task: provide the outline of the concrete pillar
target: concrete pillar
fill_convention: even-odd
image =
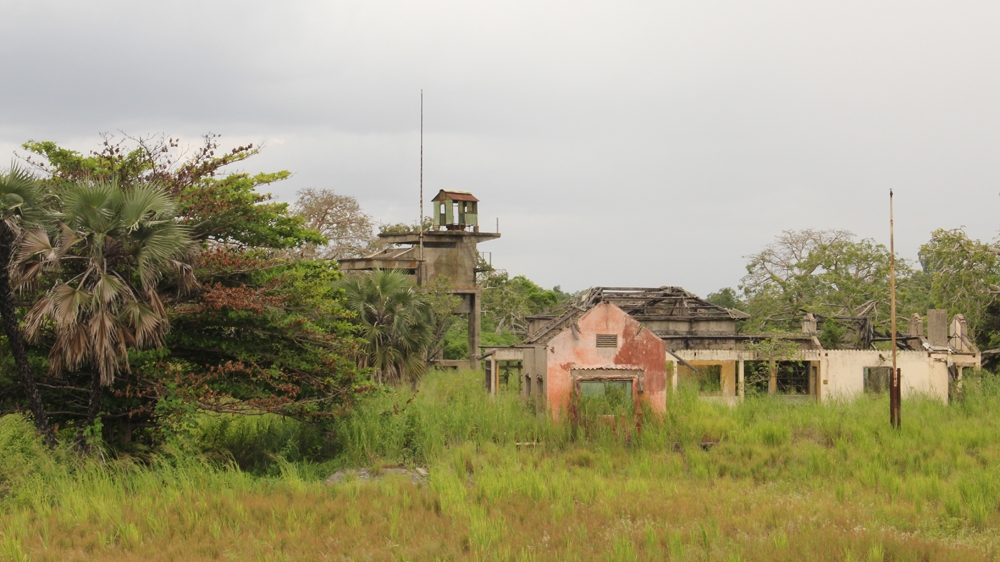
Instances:
[[[491,387],[490,391],[492,395],[498,394],[499,379],[499,375],[498,371],[499,363],[492,354],[490,357],[491,377]]]
[[[815,316],[811,313],[807,313],[802,320],[802,332],[811,335],[816,335],[818,332],[817,320]]]
[[[737,372],[737,396],[741,398],[745,397],[745,361],[741,359],[738,361]]]
[[[919,314],[915,313],[910,317],[908,324],[908,335],[915,337],[923,337],[923,322],[922,318]]]
[[[947,311],[942,309],[932,309],[928,311],[928,333],[927,338],[931,346],[943,348],[948,346],[948,322]]]
[[[468,334],[469,340],[469,356],[470,368],[474,370],[479,369],[479,363],[478,356],[480,352],[481,334],[481,305],[478,292],[473,292],[466,294],[469,301]]]

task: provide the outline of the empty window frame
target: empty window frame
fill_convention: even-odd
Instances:
[[[794,395],[810,395],[812,390],[810,380],[812,371],[809,362],[793,361],[776,361],[774,366],[773,381],[770,362],[762,360],[745,361],[744,374],[744,391],[746,395],[763,394]]]
[[[630,379],[592,379],[578,381],[577,386],[581,413],[585,415],[595,415],[599,416],[614,415],[625,415],[634,413],[633,388],[634,381]]]
[[[708,395],[722,395],[722,365],[706,365],[700,366],[694,376],[698,383],[699,394]]]
[[[793,395],[806,395],[810,394],[810,367],[808,363],[797,361],[777,361],[776,386],[776,394]]]
[[[888,391],[890,385],[891,367],[881,367],[864,367],[864,393],[880,393]]]

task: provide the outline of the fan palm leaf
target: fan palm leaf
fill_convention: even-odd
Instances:
[[[60,190],[62,209],[57,215],[58,227],[51,232],[38,231],[26,236],[18,256],[19,279],[26,282],[38,277],[43,270],[59,270],[68,279],[52,287],[26,316],[29,337],[39,338],[49,322],[53,322],[55,342],[50,353],[50,368],[75,370],[88,365],[102,386],[112,385],[121,368],[128,369],[127,349],[159,346],[168,327],[165,308],[157,292],[157,283],[167,271],[191,271],[183,261],[193,248],[187,229],[175,220],[176,206],[159,186],[141,183],[126,190],[114,182],[93,181],[70,184]]]
[[[397,383],[421,375],[425,368],[423,356],[430,339],[430,307],[405,273],[394,270],[377,270],[367,275],[350,277],[340,282],[337,286],[345,291],[345,306],[354,313],[364,344],[363,355],[359,359],[359,366],[372,368],[377,381]]]
[[[36,426],[50,446],[55,446],[55,435],[48,423],[46,408],[36,385],[33,372],[24,348],[22,333],[18,323],[11,279],[11,263],[17,252],[17,242],[26,229],[33,228],[46,217],[44,192],[29,172],[13,166],[5,172],[0,173],[0,317],[21,383],[29,402]]]

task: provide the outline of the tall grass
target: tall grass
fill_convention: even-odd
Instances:
[[[922,399],[904,401],[902,430],[890,429],[886,397],[864,397],[849,403],[790,405],[761,397],[731,408],[702,402],[689,390],[672,395],[662,419],[645,411],[641,429],[604,423],[556,424],[514,395],[485,396],[477,373],[431,373],[415,393],[403,389],[370,397],[329,435],[278,418],[204,418],[192,442],[210,455],[167,455],[144,461],[81,462],[68,452],[49,452],[36,441],[31,424],[16,416],[0,417],[0,560],[187,559],[473,559],[750,560],[795,559],[844,560],[990,560],[999,552],[1000,506],[1000,390],[991,376],[968,380],[962,399],[948,406]],[[429,482],[421,486],[400,478],[326,486],[319,481],[336,467],[419,463],[430,468]]]

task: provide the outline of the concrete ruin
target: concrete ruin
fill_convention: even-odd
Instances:
[[[677,287],[639,288],[592,288],[582,300],[552,314],[529,318],[531,333],[521,346],[487,350],[487,385],[492,393],[498,390],[497,363],[502,355],[507,362],[521,356],[520,392],[558,418],[570,409],[574,399],[582,396],[580,382],[621,381],[630,384],[635,404],[645,402],[654,411],[666,410],[666,386],[697,385],[701,398],[733,405],[749,394],[767,395],[790,401],[829,401],[887,390],[891,366],[891,351],[876,348],[875,343],[888,339],[875,332],[871,319],[861,314],[834,317],[854,327],[853,345],[827,350],[818,338],[821,316],[805,313],[800,332],[757,334],[740,333],[737,322],[750,318],[745,313],[719,307]],[[906,334],[898,334],[897,364],[902,374],[902,397],[922,395],[948,402],[951,383],[961,383],[963,368],[981,366],[981,355],[971,339],[964,316],[956,314],[949,323],[946,311],[930,310],[925,337],[920,315],[911,316]]]
[[[441,190],[433,199],[433,227],[427,231],[396,234],[380,233],[379,237],[393,246],[377,253],[360,258],[340,260],[340,268],[345,271],[400,270],[410,274],[418,286],[430,285],[440,280],[448,284],[450,292],[462,300],[454,313],[467,315],[470,353],[468,361],[459,363],[477,368],[481,334],[481,301],[476,279],[480,264],[479,243],[499,238],[501,233],[481,232],[478,223],[478,199],[468,192]],[[439,364],[448,365],[447,361],[438,361]]]

